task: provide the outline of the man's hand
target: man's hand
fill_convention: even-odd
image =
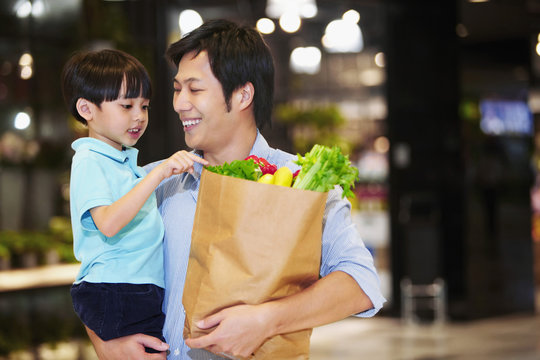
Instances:
[[[137,334],[114,339],[107,341],[102,340],[91,330],[86,328],[88,334],[93,344],[99,359],[102,360],[166,360],[166,351],[168,350],[169,346],[157,338],[142,334]],[[145,347],[152,348],[158,351],[163,351],[160,353],[151,354],[145,352]]]
[[[217,326],[211,333],[194,339],[186,339],[186,345],[192,348],[205,348],[212,352],[222,356],[243,357],[247,358],[269,337],[273,335],[273,327],[272,323],[268,317],[270,314],[265,304],[259,305],[240,305],[227,308],[198,322],[196,325],[202,329],[208,329]]]
[[[202,329],[207,329],[217,326],[211,333],[194,339],[187,339],[186,344],[193,348],[204,348],[222,356],[237,357],[248,357],[261,346],[266,339],[276,335],[307,329],[337,321],[349,316],[372,308],[373,304],[353,278],[341,271],[335,271],[317,281],[306,289],[296,294],[257,305],[240,305],[227,308],[202,320],[195,325]]]

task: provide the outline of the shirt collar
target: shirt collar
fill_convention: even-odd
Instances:
[[[123,150],[118,150],[100,140],[88,137],[84,137],[76,140],[72,144],[72,148],[76,151],[87,149],[100,154],[118,162],[123,163],[127,161],[134,162],[132,163],[136,164],[138,154],[138,150],[135,148],[123,146]]]
[[[270,155],[271,149],[264,137],[260,133],[258,129],[257,131],[257,135],[254,143],[252,148],[250,152],[250,155],[255,155],[259,157],[268,158]]]

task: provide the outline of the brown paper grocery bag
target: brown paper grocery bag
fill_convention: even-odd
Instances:
[[[327,194],[259,183],[217,174],[204,170],[202,174],[193,228],[191,248],[183,299],[186,315],[184,337],[198,337],[208,332],[195,327],[197,321],[226,307],[241,304],[257,304],[296,293],[318,280],[321,254],[322,220]],[[309,359],[309,341],[311,329],[301,331],[277,336],[267,340],[256,352],[252,359]]]

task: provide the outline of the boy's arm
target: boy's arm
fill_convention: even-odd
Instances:
[[[132,190],[110,205],[92,208],[90,211],[92,218],[97,227],[105,236],[110,237],[115,235],[132,220],[161,181],[175,174],[179,174],[187,171],[192,173],[194,161],[206,165],[207,161],[194,154],[184,151],[179,151],[157,166],[140,181]]]

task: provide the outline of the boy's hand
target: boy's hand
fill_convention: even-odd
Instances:
[[[173,175],[178,174],[185,172],[193,173],[194,168],[193,167],[194,163],[197,162],[203,165],[208,165],[208,161],[190,152],[184,151],[186,150],[182,150],[175,153],[170,157],[159,165],[162,170],[162,174],[165,179]]]

